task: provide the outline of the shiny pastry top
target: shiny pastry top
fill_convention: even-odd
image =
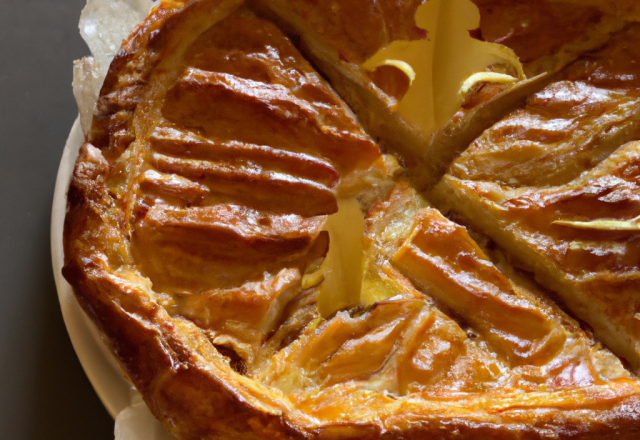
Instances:
[[[359,69],[362,62],[391,41],[426,38],[412,19],[422,2],[360,1],[322,4],[308,1],[243,2],[235,0],[161,1],[124,44],[112,64],[101,92],[91,131],[76,163],[65,226],[65,276],[73,286],[77,298],[156,417],[179,439],[374,438],[635,438],[640,407],[640,384],[626,362],[638,367],[631,355],[639,338],[628,312],[614,310],[613,294],[635,302],[638,265],[635,230],[636,143],[620,146],[636,137],[634,63],[623,61],[637,39],[633,24],[614,36],[605,47],[582,56],[551,78],[519,108],[505,109],[504,119],[488,129],[449,166],[438,184],[425,190],[413,171],[429,154],[403,168],[392,154],[406,160],[408,150],[396,151],[386,141],[384,155],[377,144],[378,118],[394,112],[394,98],[368,92],[372,76]],[[324,68],[336,53],[342,61],[325,72],[340,96],[314,67]],[[397,118],[388,137],[413,136]],[[506,89],[479,99],[477,106],[509,95]],[[628,339],[610,340],[606,329],[614,327]],[[554,44],[530,57],[553,56]],[[587,22],[595,12],[587,10],[575,22]],[[575,36],[559,33],[559,46]],[[306,25],[314,40],[295,30]],[[364,111],[362,102],[372,102],[371,112]],[[610,219],[619,229],[601,226]]]

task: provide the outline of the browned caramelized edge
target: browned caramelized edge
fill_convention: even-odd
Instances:
[[[426,438],[477,438],[485,436],[497,439],[542,438],[550,434],[565,438],[635,438],[639,429],[640,399],[637,395],[592,394],[598,404],[591,401],[585,408],[573,409],[571,404],[554,407],[552,420],[545,411],[526,407],[526,401],[493,408],[491,403],[469,408],[462,402],[440,402],[439,406],[450,407],[453,413],[435,411],[429,415],[415,402],[405,402],[383,416],[353,425],[344,417],[327,426],[318,426],[264,388],[261,393],[248,388],[239,377],[224,365],[220,355],[191,323],[170,318],[161,306],[154,303],[143,287],[120,282],[99,257],[99,253],[107,253],[101,234],[113,233],[125,242],[120,230],[120,217],[101,179],[109,172],[109,163],[97,159],[91,145],[85,144],[77,163],[68,197],[69,207],[64,230],[65,260],[64,275],[71,284],[82,307],[95,323],[118,358],[127,376],[141,392],[152,411],[172,433],[184,439],[335,438]],[[145,85],[167,46],[167,35],[183,15],[225,4],[231,10],[239,1],[166,2],[160,5],[126,42],[111,66],[102,92],[90,140],[110,160],[119,156],[136,136],[131,134],[131,119],[144,93]],[[389,406],[386,400],[380,408]]]

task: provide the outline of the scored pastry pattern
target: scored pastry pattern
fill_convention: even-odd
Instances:
[[[347,106],[277,25],[256,15],[269,1],[252,9],[235,0],[163,2],[124,44],[106,79],[91,132],[76,164],[65,230],[65,276],[154,414],[179,438],[424,438],[425,434],[443,438],[530,438],[622,435],[633,439],[640,407],[640,386],[635,377],[639,325],[636,316],[638,249],[633,223],[640,213],[637,185],[638,143],[623,144],[638,137],[636,65],[610,62],[627,56],[638,29],[631,25],[602,49],[570,64],[549,84],[484,133],[453,164],[437,186],[422,194],[412,187],[412,177],[376,145]],[[325,260],[333,241],[324,225],[349,198],[357,200],[364,223],[361,297],[373,299],[324,315],[317,304],[324,278],[335,276]],[[390,38],[425,38],[414,26],[404,30],[384,7],[380,17]],[[400,16],[411,16],[419,2],[411,2]],[[305,9],[290,9],[305,19]],[[630,362],[630,369],[610,349]]]

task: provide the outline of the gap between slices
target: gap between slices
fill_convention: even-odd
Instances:
[[[288,0],[258,0],[259,11],[299,38],[302,51],[327,78],[358,116],[364,127],[377,139],[384,150],[393,152],[405,163],[415,185],[422,190],[434,186],[450,164],[482,132],[525,101],[526,97],[544,87],[558,71],[584,53],[602,46],[610,36],[624,27],[625,20],[603,14],[595,8],[578,8],[581,19],[573,20],[567,14],[568,6],[543,5],[550,11],[546,16],[537,12],[544,2],[526,1],[514,5],[496,0],[476,1],[477,5],[490,9],[485,18],[496,8],[507,8],[508,25],[521,26],[508,20],[530,20],[532,38],[513,46],[521,53],[535,51],[535,56],[529,55],[523,68],[511,48],[481,40],[481,32],[470,32],[479,22],[478,8],[468,0],[446,2],[418,0],[404,3],[401,9],[405,15],[411,9],[416,17],[416,27],[399,41],[383,41],[397,30],[364,21],[361,25],[367,28],[360,37],[352,36],[349,23],[340,20],[337,10],[328,11],[330,5],[295,4]],[[551,43],[536,49],[535,31],[540,32],[550,19],[559,26],[566,26],[569,30],[550,37]],[[492,32],[496,43],[503,41],[495,36],[506,30],[482,23],[478,31]],[[399,101],[394,92],[407,87],[407,74],[411,80],[406,93]],[[461,98],[459,91],[468,86],[470,91]],[[463,108],[451,118],[462,100]],[[464,48],[462,56],[450,57],[450,53],[459,53]],[[523,28],[516,31],[527,36],[528,29]],[[380,84],[371,84],[371,78],[381,80]],[[447,25],[455,14],[455,25]],[[520,81],[506,80],[507,75]],[[358,38],[369,39],[358,44]],[[415,30],[427,30],[417,35]],[[522,80],[526,71],[527,80]]]
[[[533,273],[540,282],[557,292],[569,311],[592,326],[596,335],[638,371],[640,364],[638,305],[637,219],[639,214],[637,180],[638,142],[628,142],[640,138],[637,109],[640,90],[640,70],[631,60],[636,58],[640,29],[637,24],[630,24],[601,49],[579,58],[560,72],[552,83],[527,99],[527,103],[484,132],[450,167],[447,174],[432,192],[433,198],[444,211],[453,211],[504,247],[518,265]]]

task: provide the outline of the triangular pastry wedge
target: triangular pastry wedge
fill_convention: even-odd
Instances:
[[[546,291],[514,267],[490,241],[447,218],[415,189],[416,183],[394,157],[383,154],[349,108],[276,24],[262,16],[264,8],[234,0],[193,0],[159,2],[123,45],[108,72],[90,131],[78,157],[69,193],[64,235],[65,261],[63,272],[78,300],[153,413],[178,439],[449,439],[636,438],[640,411],[640,383],[621,361],[549,298]],[[402,4],[384,1],[367,3],[381,12],[383,34],[365,35],[364,43],[385,44],[391,39],[422,37],[411,21],[418,2]],[[578,192],[592,177],[618,185],[610,204],[633,199],[633,147],[626,148],[614,167],[609,158],[575,184]],[[585,230],[582,223],[552,225],[578,235]],[[320,3],[319,19],[329,12]],[[358,2],[337,5],[356,9]]]
[[[494,182],[467,180],[447,175],[439,185],[438,190],[451,208],[507,249],[519,265],[533,272],[541,283],[555,291],[569,310],[592,327],[596,335],[615,352],[629,361],[636,371],[640,365],[640,348],[638,341],[640,322],[638,318],[640,279],[638,275],[640,249],[638,249],[638,218],[640,211],[638,200],[637,170],[640,163],[640,143],[633,142],[621,148],[598,166],[565,185],[546,188],[525,187],[514,189]]]
[[[570,311],[594,328],[596,335],[638,369],[640,365],[640,348],[637,344],[640,327],[636,318],[638,282],[635,278],[637,270],[636,236],[634,231],[636,192],[637,143],[622,144],[640,137],[638,114],[640,91],[640,71],[634,62],[640,38],[640,26],[632,24],[612,38],[602,49],[583,56],[563,70],[552,84],[528,98],[526,106],[512,112],[477,138],[451,166],[448,173],[432,193],[439,206],[458,213],[505,248],[520,265],[533,272],[542,284],[558,293]]]

